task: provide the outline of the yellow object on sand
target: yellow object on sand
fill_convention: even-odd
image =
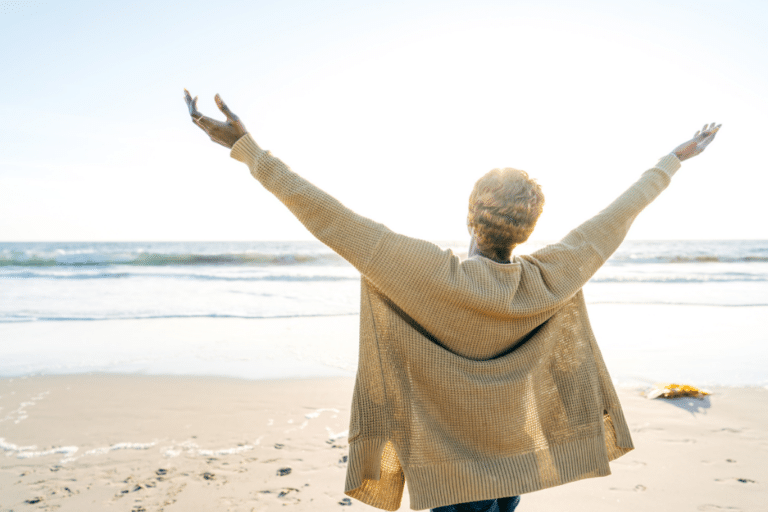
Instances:
[[[700,398],[712,394],[708,391],[704,390],[688,385],[682,384],[656,384],[654,388],[648,392],[646,396],[648,399],[659,398],[667,398],[690,397]]]

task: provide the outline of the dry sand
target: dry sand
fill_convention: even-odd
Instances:
[[[346,500],[343,491],[347,449],[346,436],[353,379],[332,379],[253,381],[206,377],[97,375],[41,376],[0,380],[0,510],[123,511],[198,511],[331,510],[347,506],[373,510],[359,502]],[[706,399],[647,400],[636,390],[622,390],[620,394],[637,449],[612,464],[613,474],[523,496],[519,511],[526,511],[764,511],[768,510],[768,390],[760,388],[722,388]],[[401,508],[410,507],[406,495]]]

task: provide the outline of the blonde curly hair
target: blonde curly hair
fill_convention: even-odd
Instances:
[[[481,253],[499,261],[508,261],[512,250],[515,246],[526,241],[532,232],[544,207],[544,197],[540,185],[524,171],[512,168],[492,169],[476,182],[469,199],[469,211],[467,219],[468,230],[473,235]]]

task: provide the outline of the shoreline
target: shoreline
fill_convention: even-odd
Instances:
[[[64,375],[100,372],[121,374],[225,376],[250,379],[355,377],[358,360],[359,315],[246,319],[240,318],[176,318],[88,321],[0,323],[3,356],[0,360],[0,379],[27,375]],[[588,304],[588,311],[591,324],[607,366],[617,386],[629,388],[652,385],[658,382],[679,382],[705,388],[717,386],[742,387],[768,387],[768,376],[762,362],[768,360],[768,342],[763,319],[768,317],[768,307],[697,306],[637,304]]]
[[[354,378],[248,380],[229,377],[93,374],[62,376],[34,376],[0,379],[0,501],[0,512],[25,509],[95,511],[114,506],[121,510],[277,510],[289,505],[295,510],[348,506],[343,491],[348,449],[346,437]],[[613,474],[524,495],[521,504],[530,511],[569,508],[578,511],[624,510],[641,512],[655,506],[663,510],[759,511],[768,498],[768,483],[764,477],[764,460],[768,453],[768,392],[765,388],[712,388],[714,394],[704,399],[648,400],[632,389],[618,390],[636,449],[610,464]],[[353,507],[376,510],[353,500]],[[406,492],[401,509],[409,508]]]
[[[71,373],[50,373],[42,372],[10,376],[0,375],[0,384],[33,379],[66,379],[91,378],[162,379],[228,381],[244,383],[263,384],[271,383],[320,382],[343,381],[348,380],[354,382],[355,377],[347,375],[341,376],[332,375],[320,376],[300,376],[292,377],[274,376],[253,378],[223,374],[193,374],[151,373],[120,371],[97,371],[85,372],[79,371]],[[726,385],[717,384],[715,385],[706,385],[700,388],[713,394],[742,390],[768,391],[768,385],[764,384]],[[619,383],[614,381],[613,383],[616,389],[626,393],[634,393],[644,397],[645,392],[655,387],[651,384],[629,383]],[[678,381],[669,380],[656,382],[653,384],[669,384]],[[680,384],[692,384],[687,381],[680,381]]]

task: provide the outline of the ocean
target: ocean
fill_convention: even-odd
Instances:
[[[233,318],[248,319],[343,316],[359,313],[359,275],[354,268],[318,241],[291,242],[0,242],[0,324],[50,323],[136,319]],[[583,289],[588,304],[635,306],[651,305],[683,308],[698,307],[703,317],[733,307],[747,314],[763,314],[768,304],[768,241],[626,241]],[[717,360],[727,359],[717,347],[723,340],[702,336],[695,350]],[[768,373],[756,368],[744,383],[743,377],[720,378],[716,383],[768,385]],[[467,253],[467,243],[437,242],[461,256]],[[0,358],[0,375],[19,375],[19,367],[6,364]],[[531,252],[546,244],[534,241],[520,248],[519,253]],[[749,333],[758,343],[768,341],[763,333]],[[765,355],[764,350],[756,348],[751,357]],[[45,372],[45,368],[35,364],[24,366]],[[0,356],[7,340],[0,339]],[[614,341],[599,339],[602,346]],[[735,373],[742,374],[734,363]]]

